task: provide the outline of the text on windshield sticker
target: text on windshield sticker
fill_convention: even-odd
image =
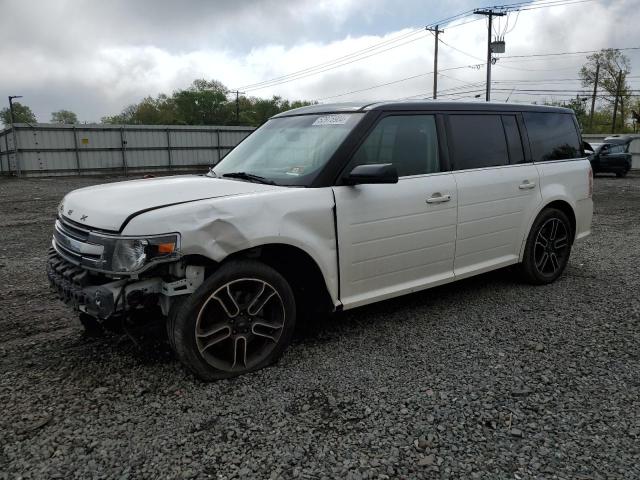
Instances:
[[[312,126],[335,125],[342,125],[346,123],[350,115],[344,114],[335,114],[333,115],[328,115],[319,117],[313,122]]]

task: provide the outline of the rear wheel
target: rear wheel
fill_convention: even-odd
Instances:
[[[545,284],[553,282],[562,274],[569,260],[573,235],[573,230],[570,222],[566,214],[560,210],[553,208],[549,208],[542,211],[534,222],[528,237],[521,267],[521,271],[525,280],[533,284]]]
[[[167,325],[170,342],[180,360],[200,378],[206,381],[232,377],[265,367],[279,358],[289,343],[295,327],[296,311],[294,296],[286,280],[274,269],[260,262],[252,260],[236,260],[223,265],[172,313]]]
[[[621,171],[616,173],[616,177],[620,178],[625,177],[626,177],[627,173],[627,171]]]

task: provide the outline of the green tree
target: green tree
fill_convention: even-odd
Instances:
[[[78,124],[78,119],[77,115],[73,112],[68,110],[63,110],[52,112],[50,123],[69,124]]]
[[[13,102],[14,118],[14,123],[37,123],[37,119],[32,111],[29,107],[18,102]],[[0,119],[6,127],[11,126],[11,119],[10,110],[7,106],[0,111]]]
[[[599,65],[598,84],[598,97],[606,107],[614,105],[618,95],[618,113],[615,128],[624,131],[631,95],[631,90],[626,80],[630,72],[630,59],[618,50],[612,49],[604,49],[599,52],[587,56],[587,61],[580,70],[580,76],[583,86],[593,90],[596,79],[596,73]]]
[[[204,79],[198,79],[193,81],[192,85],[188,89],[175,91],[172,98],[175,103],[178,115],[178,119],[183,123],[189,125],[204,125],[227,124],[233,121],[235,116],[234,111],[230,107],[227,97],[227,89],[221,82],[214,80],[208,81]]]
[[[119,115],[103,117],[101,123],[120,124],[212,125],[242,125],[257,126],[263,123],[272,116],[287,110],[311,104],[305,101],[289,101],[277,96],[267,99],[243,96],[238,97],[239,116],[236,118],[236,97],[234,92],[230,92],[221,82],[214,80],[196,79],[188,88],[174,91],[171,96],[160,94],[156,98],[146,97],[136,104],[128,105]]]

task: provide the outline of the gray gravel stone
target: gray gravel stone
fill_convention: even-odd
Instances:
[[[105,179],[0,179],[0,283],[3,287],[0,308],[0,479],[172,478],[219,479],[243,478],[300,479],[341,478],[617,479],[640,478],[638,439],[640,432],[640,297],[640,176],[634,173],[627,178],[596,177],[593,237],[574,247],[567,271],[554,285],[535,287],[518,283],[508,269],[333,316],[302,331],[276,366],[236,379],[202,385],[179,365],[162,341],[150,334],[135,344],[126,336],[85,337],[73,314],[50,295],[43,272],[56,204],[66,191]]]

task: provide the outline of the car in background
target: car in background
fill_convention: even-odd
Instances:
[[[632,155],[629,151],[629,146],[633,138],[626,136],[612,136],[605,138],[604,143],[594,143],[590,144],[592,150],[589,156],[594,176],[598,173],[614,173],[618,177],[624,177],[631,168],[632,162]]]

